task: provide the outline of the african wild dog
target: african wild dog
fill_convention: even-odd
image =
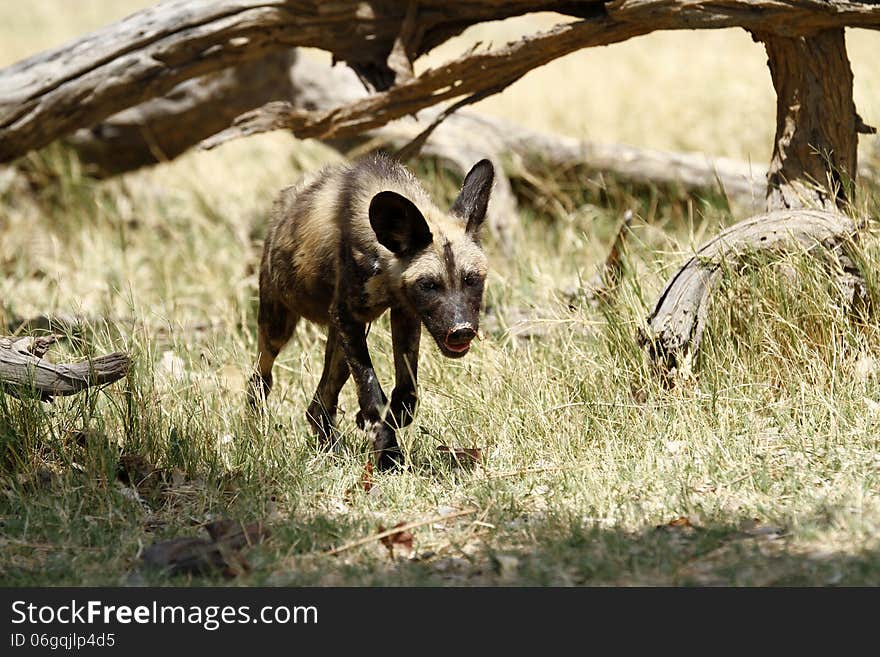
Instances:
[[[326,168],[310,180],[282,191],[275,204],[261,263],[259,293],[259,364],[251,385],[253,402],[271,390],[273,361],[290,338],[300,317],[329,326],[323,372],[307,414],[317,436],[326,443],[332,442],[339,392],[351,373],[355,381],[360,409],[356,423],[370,434],[380,469],[402,463],[395,430],[411,423],[416,403],[416,381],[421,325],[425,326],[445,356],[455,359],[466,354],[477,331],[488,262],[479,244],[479,232],[486,214],[494,172],[489,160],[479,161],[467,175],[449,214],[438,209],[412,174],[400,164],[384,155],[372,155],[351,165]],[[390,405],[381,388],[367,348],[366,327],[389,308],[396,375]]]

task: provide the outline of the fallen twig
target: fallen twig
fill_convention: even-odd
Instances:
[[[477,513],[480,510],[476,508],[468,508],[450,514],[433,516],[424,520],[412,522],[377,533],[368,536],[332,549],[325,552],[326,555],[336,555],[354,548],[362,546],[405,531],[442,521],[449,520]]]

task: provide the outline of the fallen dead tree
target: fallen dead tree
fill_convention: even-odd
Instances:
[[[42,358],[56,340],[54,336],[34,338],[29,337],[15,338],[0,337],[0,387],[3,391],[16,397],[37,397],[47,402],[56,396],[72,395],[90,388],[103,386],[118,380],[126,375],[131,360],[125,354],[117,352],[77,363],[54,364]]]
[[[227,126],[236,115],[268,101],[267,96],[284,99],[303,111],[324,110],[365,97],[368,93],[351,69],[315,61],[291,51],[182,83],[168,94],[115,115],[89,129],[81,129],[66,139],[99,176],[107,176],[173,159]],[[501,162],[514,158],[517,166],[507,172],[515,178],[518,168],[535,162],[554,168],[580,167],[605,172],[622,181],[663,185],[680,185],[687,190],[716,190],[745,203],[763,196],[767,171],[743,161],[712,157],[699,153],[678,153],[617,144],[604,144],[528,129],[508,121],[464,110],[447,117],[425,141],[421,153],[442,159],[463,174],[470,168],[475,154],[488,155]],[[328,140],[329,144],[345,152],[373,147],[401,150],[436,120],[439,110],[429,109],[391,124],[346,139]]]
[[[29,58],[0,71],[0,163],[81,128],[88,127],[120,111],[166,93],[180,82],[297,46],[321,47],[346,62],[379,92],[353,104],[311,114],[286,104],[272,104],[242,119],[223,139],[270,129],[289,128],[302,137],[332,138],[354,135],[443,101],[499,91],[535,68],[580,48],[614,43],[657,30],[738,27],[750,30],[771,46],[778,41],[814,34],[819,42],[823,31],[842,31],[844,26],[880,28],[880,7],[873,3],[841,0],[708,0],[699,4],[684,0],[589,0],[558,2],[535,0],[481,0],[453,6],[444,1],[305,3],[289,0],[199,0],[187,2],[165,2],[59,48]],[[471,25],[536,11],[556,11],[583,19],[526,38],[494,51],[474,52],[415,77],[411,61]],[[832,69],[839,68],[840,57],[830,59]]]
[[[66,139],[96,175],[104,177],[173,159],[227,126],[235,116],[273,98],[286,100],[303,111],[324,110],[368,96],[367,91],[350,68],[330,65],[290,52],[261,59],[182,83],[166,95],[121,112],[88,129],[81,129]],[[719,192],[744,208],[755,209],[764,203],[767,169],[744,161],[702,154],[657,150],[621,144],[606,144],[528,129],[511,122],[462,109],[444,120],[425,141],[420,153],[440,159],[463,175],[475,159],[488,156],[499,171],[505,170],[511,179],[534,166],[557,170],[577,167],[608,174],[622,182],[679,186],[687,192]],[[346,139],[331,139],[326,142],[346,154],[380,147],[394,152],[407,146],[436,119],[440,111],[432,107],[417,114]],[[495,190],[495,205],[501,214],[515,210],[515,201],[508,197],[509,184]],[[867,167],[859,170],[861,178],[874,178],[876,173]]]
[[[29,58],[0,71],[0,163],[40,147],[79,128],[88,127],[117,112],[163,94],[183,81],[297,46],[316,47],[333,53],[334,59],[347,62],[371,87],[382,90],[413,78],[411,61],[473,24],[524,14],[533,11],[558,10],[575,15],[601,10],[602,2],[563,2],[543,0],[480,0],[452,5],[444,0],[360,2],[306,3],[295,0],[181,0],[161,3],[66,45]]]
[[[168,92],[184,81],[233,66],[262,61],[295,45],[322,47],[344,61],[378,92],[324,106],[307,107],[291,101],[274,101],[240,116],[232,127],[205,140],[210,148],[228,139],[273,129],[292,129],[297,136],[339,141],[355,138],[422,109],[459,98],[458,106],[501,90],[533,69],[580,48],[614,43],[659,29],[744,27],[766,45],[772,77],[779,96],[777,137],[769,180],[780,200],[815,191],[830,184],[823,176],[828,170],[837,172],[831,186],[855,175],[855,134],[867,130],[852,104],[852,78],[844,45],[843,26],[880,28],[880,7],[873,3],[841,0],[710,0],[697,4],[683,0],[589,0],[561,2],[514,0],[483,0],[449,9],[446,2],[373,3],[341,2],[326,7],[285,0],[165,2],[69,44],[0,70],[0,161],[11,159],[79,128],[87,128],[117,112]],[[462,57],[414,76],[411,61],[474,23],[551,9],[580,19],[493,50],[473,49]],[[707,170],[717,172],[733,163],[717,161],[706,167],[693,157],[668,158],[663,153],[587,148],[582,144],[550,144],[531,133],[515,140],[569,160],[573,156],[627,163],[639,171],[675,171],[680,180],[705,180]],[[154,136],[174,129],[172,123],[144,135],[157,160],[175,151]],[[729,176],[739,182],[727,186],[735,193],[754,188],[752,172],[740,168]],[[446,109],[417,132],[417,143],[449,113]],[[256,89],[253,98],[267,94],[265,85]],[[221,79],[214,90],[225,88]]]

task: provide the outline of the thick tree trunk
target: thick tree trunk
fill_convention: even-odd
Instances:
[[[760,35],[768,54],[768,64],[777,96],[777,120],[774,150],[768,174],[767,208],[823,207],[831,209],[845,202],[857,169],[857,115],[853,97],[853,76],[847,55],[843,28],[821,30],[812,36],[789,37]]]

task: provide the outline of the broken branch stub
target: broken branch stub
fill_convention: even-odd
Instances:
[[[741,265],[750,255],[787,252],[795,249],[812,250],[817,246],[838,251],[856,237],[858,226],[848,217],[838,212],[803,210],[780,210],[752,217],[727,228],[700,248],[673,276],[667,284],[647,322],[647,327],[640,331],[640,342],[646,349],[652,361],[664,371],[669,372],[678,367],[685,358],[693,357],[698,351],[707,319],[711,293],[719,279],[723,264]]]
[[[130,364],[130,358],[121,351],[77,363],[53,364],[43,358],[50,345],[55,341],[55,337],[41,338],[16,338],[0,337],[0,388],[12,396],[20,398],[36,396],[45,401],[49,401],[55,396],[71,395],[87,389],[112,383],[126,375]]]

